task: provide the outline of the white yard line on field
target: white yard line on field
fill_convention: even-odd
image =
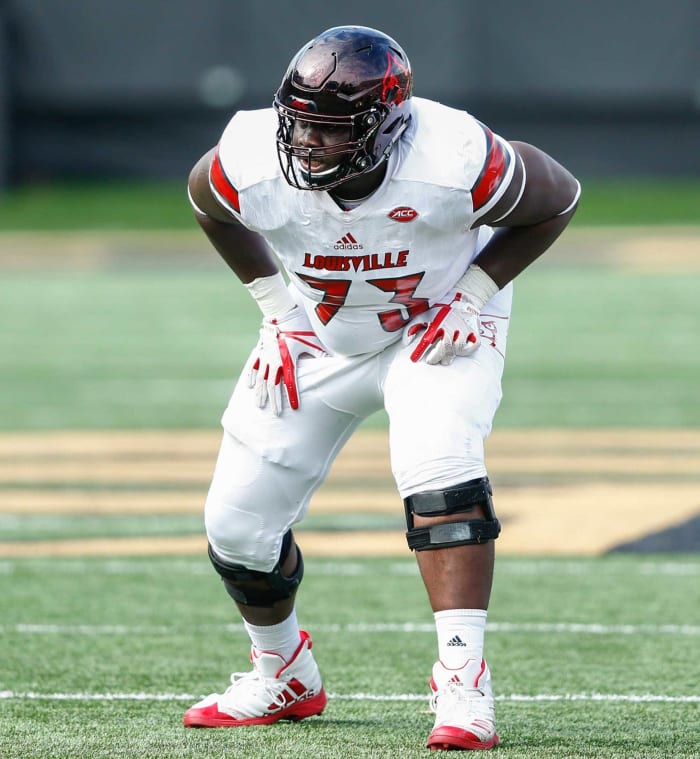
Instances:
[[[222,632],[244,634],[243,624],[208,624],[184,626],[152,625],[116,625],[16,623],[12,624],[0,624],[0,635],[15,634],[72,635],[157,635],[198,634]],[[651,625],[545,622],[489,622],[486,631],[493,633],[527,633],[603,635],[664,635],[695,636],[700,635],[700,625]],[[351,633],[355,634],[388,633],[435,633],[434,623],[354,623],[342,624],[324,623],[312,625],[313,631],[320,633]]]
[[[636,576],[643,575],[700,576],[700,561],[647,561],[627,558],[601,557],[595,560],[533,558],[523,560],[504,556],[497,562],[496,571],[498,575],[535,576],[559,575],[576,576]],[[163,557],[138,557],[120,559],[110,558],[85,560],[77,557],[25,558],[0,560],[0,575],[11,575],[18,571],[35,571],[41,573],[49,571],[53,574],[79,574],[85,572],[113,575],[162,575],[164,571]],[[350,561],[337,562],[311,558],[304,562],[314,574],[321,576],[376,576],[377,566],[372,562]],[[214,577],[213,570],[207,560],[197,557],[168,558],[167,575],[181,575]],[[419,573],[415,562],[411,558],[390,563],[381,567],[382,574],[418,577]]]
[[[650,702],[669,703],[700,703],[700,695],[629,694],[582,693],[572,694],[502,694],[494,696],[496,701],[505,702],[542,702],[573,701],[646,703]],[[0,691],[0,700],[93,701],[181,701],[188,702],[200,698],[200,694],[170,693],[48,693],[9,691]],[[404,701],[428,701],[428,696],[424,694],[385,694],[357,693],[345,694],[329,693],[328,698],[341,701],[376,701],[381,702]]]

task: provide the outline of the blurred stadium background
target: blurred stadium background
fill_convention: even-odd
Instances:
[[[238,0],[172,0],[166,4],[152,0],[3,0],[0,4],[0,185],[80,177],[183,178],[195,157],[207,149],[234,109],[267,106],[292,53],[321,29],[343,23],[362,23],[388,31],[406,48],[414,66],[417,92],[472,111],[503,133],[542,145],[579,175],[590,177],[653,176],[697,177],[700,172],[700,54],[698,45],[700,5],[694,0],[626,0],[577,3],[545,0],[517,4],[511,0],[439,0],[429,3],[357,0],[350,9],[320,0],[242,2]]]
[[[413,62],[417,93],[469,110],[506,137],[536,143],[573,170],[585,183],[580,210],[561,242],[518,282],[503,400],[488,452],[504,532],[499,541],[491,645],[508,739],[504,758],[697,756],[697,677],[687,662],[698,661],[700,544],[700,366],[698,300],[700,280],[700,6],[697,0],[592,0],[588,2],[436,0],[426,3],[354,1],[351,8],[319,1],[0,0],[0,648],[1,755],[10,759],[131,756],[228,756],[228,736],[181,736],[180,714],[193,692],[211,687],[229,664],[230,611],[206,561],[201,508],[217,449],[219,415],[254,337],[260,315],[194,224],[183,190],[191,164],[214,143],[235,108],[267,107],[292,53],[322,29],[347,22],[376,26],[398,38]],[[303,725],[283,739],[277,731],[239,736],[242,756],[321,756],[420,756],[424,711],[414,713],[408,749],[401,698],[424,691],[423,677],[395,636],[431,621],[402,534],[402,511],[387,467],[384,418],[377,414],[343,452],[298,536],[310,564],[303,603],[339,698],[327,734]],[[352,662],[356,621],[377,623]],[[377,645],[387,665],[366,675],[365,660]],[[417,643],[420,657],[433,656],[428,634]],[[378,707],[364,698],[368,690],[387,702]]]
[[[584,197],[575,221],[551,254],[519,283],[505,394],[496,428],[698,428],[697,294],[700,210],[700,5],[694,0],[671,0],[662,8],[650,0],[574,4],[543,0],[523,5],[501,0],[484,3],[443,0],[410,8],[401,2],[357,2],[351,12],[323,2],[184,1],[6,0],[0,6],[0,260],[4,274],[2,366],[1,428],[7,431],[145,429],[211,429],[214,450],[218,417],[256,330],[257,312],[194,225],[183,191],[190,165],[215,142],[233,110],[267,106],[292,53],[321,29],[353,21],[384,29],[400,40],[414,63],[417,92],[472,111],[501,134],[539,144],[584,179]],[[698,502],[685,490],[679,509],[638,529],[637,539],[666,549],[698,547]],[[678,453],[674,435],[654,447],[652,468],[642,475],[625,463],[599,476],[669,479],[669,458]],[[7,461],[5,510],[19,508],[18,494],[36,491],[38,473]],[[668,308],[672,329],[664,329],[665,348],[675,351],[672,364],[660,353],[644,359],[648,333],[656,330],[661,311]],[[697,465],[694,437],[687,439],[675,478],[684,487]],[[503,486],[537,479],[523,460],[502,472]],[[41,486],[50,501],[78,476],[61,470]],[[209,470],[205,465],[191,481],[190,506],[197,513]],[[536,475],[550,482],[582,476],[560,462]],[[117,476],[112,472],[87,489],[110,490]],[[548,344],[532,346],[529,330],[550,335]],[[20,522],[13,535],[32,536],[26,522]],[[193,516],[187,530],[202,535]],[[589,463],[588,480],[602,466]],[[381,414],[368,425],[382,430]],[[491,462],[498,480],[499,458]]]
[[[519,283],[517,305],[522,318],[514,323],[504,401],[496,423],[504,429],[645,427],[672,429],[700,427],[696,388],[699,361],[697,347],[698,231],[700,220],[700,5],[694,0],[671,0],[662,7],[650,0],[574,4],[543,0],[527,4],[442,0],[410,8],[401,2],[357,2],[351,13],[324,2],[184,1],[3,0],[0,6],[0,261],[4,275],[0,428],[6,431],[148,429],[209,429],[215,437],[219,414],[256,330],[257,311],[195,227],[183,191],[190,165],[215,142],[233,110],[267,106],[292,53],[321,29],[340,23],[356,22],[383,28],[402,42],[414,64],[417,92],[472,111],[501,134],[540,145],[584,179],[584,196],[575,221],[551,254]],[[655,546],[698,547],[697,499],[684,490],[681,512],[668,511],[665,526],[675,536]],[[653,448],[654,462],[644,475],[615,464],[613,477],[669,478],[669,460],[679,450],[673,435]],[[5,511],[19,508],[18,494],[34,492],[38,475],[7,460]],[[689,437],[674,476],[683,487],[697,475],[696,442]],[[665,354],[644,354],[663,312],[672,328],[663,327]],[[50,500],[78,476],[61,471],[42,485]],[[533,462],[520,462],[504,470],[501,485],[521,484]],[[581,473],[560,463],[537,475],[552,483],[557,466],[573,482]],[[118,476],[112,473],[87,489],[109,490]],[[192,489],[206,488],[206,466],[190,482]],[[529,331],[549,335],[549,343],[532,346]],[[32,536],[24,521],[15,525],[15,535]],[[655,536],[660,525],[652,520],[644,529]],[[605,465],[589,463],[587,479]],[[192,520],[187,528],[201,536],[199,523]],[[382,417],[368,425],[382,429]]]

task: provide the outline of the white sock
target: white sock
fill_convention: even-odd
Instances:
[[[461,669],[470,658],[481,662],[483,655],[484,639],[487,611],[479,609],[454,609],[434,613],[438,642],[438,654],[441,664],[447,669]]]
[[[301,641],[295,608],[289,617],[281,623],[268,626],[262,626],[252,625],[243,619],[244,626],[251,640],[253,646],[260,651],[273,652],[279,654],[287,663],[292,658]]]

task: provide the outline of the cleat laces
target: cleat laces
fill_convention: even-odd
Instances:
[[[493,732],[494,726],[495,712],[492,701],[482,690],[466,688],[462,683],[450,681],[443,688],[433,693],[430,702],[430,707],[438,716],[438,720],[440,724],[457,725],[479,733],[478,737],[483,740]]]
[[[241,704],[256,703],[270,711],[275,711],[289,705],[290,699],[285,694],[288,684],[281,680],[263,675],[257,670],[252,671],[232,673],[230,678],[231,684],[223,693],[219,703],[223,705],[228,704],[235,705],[239,711]]]

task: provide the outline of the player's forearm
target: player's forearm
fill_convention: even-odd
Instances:
[[[490,240],[484,247],[475,261],[495,282],[501,288],[517,276],[547,250],[565,229],[574,213],[575,207],[565,213],[531,226],[497,228]]]
[[[243,283],[247,284],[255,279],[272,275],[280,271],[272,253],[262,238],[239,224],[229,224],[218,221],[205,214],[194,211],[197,221],[211,243],[227,264]]]

